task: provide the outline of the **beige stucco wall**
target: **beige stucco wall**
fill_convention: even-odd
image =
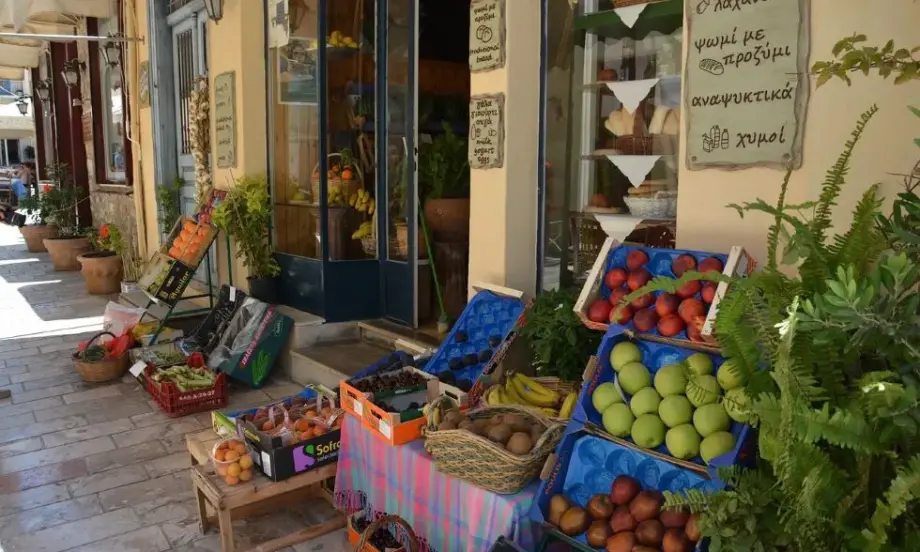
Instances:
[[[887,173],[907,173],[920,154],[912,139],[920,135],[920,120],[910,115],[906,107],[909,103],[920,104],[920,81],[895,87],[891,82],[855,74],[851,88],[840,82],[832,82],[812,92],[806,119],[803,167],[793,173],[786,202],[797,203],[817,198],[826,172],[836,160],[862,112],[874,103],[880,108],[853,157],[851,171],[836,212],[835,224],[848,225],[850,212],[867,186],[882,181],[883,194],[890,197],[899,191],[900,179]],[[734,210],[725,208],[725,204],[752,201],[758,197],[775,204],[783,177],[782,170],[756,169],[733,172],[716,170],[688,171],[682,161],[679,176],[677,247],[727,252],[732,245],[741,244],[763,262],[765,251],[765,233],[771,222],[767,215],[750,214],[741,220]],[[891,37],[899,47],[914,47],[917,43],[917,25],[920,21],[920,3],[909,0],[887,0],[884,10],[871,10],[863,0],[812,0],[811,62],[831,58],[831,49],[839,39],[857,32],[867,35],[870,44],[882,46]]]

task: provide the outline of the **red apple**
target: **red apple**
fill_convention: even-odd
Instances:
[[[665,316],[669,314],[673,314],[677,312],[680,303],[680,299],[674,295],[663,291],[658,297],[655,303],[656,310],[659,316]]]
[[[624,325],[628,324],[632,316],[632,309],[627,305],[613,308],[610,313],[609,322]]]
[[[677,315],[673,314],[669,314],[661,318],[658,323],[657,328],[660,334],[665,337],[672,337],[680,333],[685,327],[684,321]]]
[[[653,304],[654,298],[652,294],[646,294],[634,300],[630,303],[633,309],[637,311],[641,309],[645,309]]]
[[[619,305],[622,300],[628,293],[628,291],[624,289],[615,289],[611,294],[608,300],[611,305],[615,307]]]
[[[687,326],[687,333],[688,337],[691,341],[702,342],[704,341],[701,333],[706,319],[702,316],[696,316]]]
[[[640,268],[629,273],[627,284],[630,290],[634,291],[646,285],[652,278],[651,274],[645,268]]]
[[[590,321],[600,323],[607,323],[609,320],[610,312],[612,308],[611,304],[607,301],[603,299],[598,299],[591,304],[588,311],[587,316]]]
[[[722,261],[717,258],[713,257],[709,257],[700,262],[699,267],[699,271],[704,273],[709,272],[717,272],[721,273],[724,268]]]
[[[630,252],[627,256],[626,264],[629,271],[635,271],[645,265],[649,260],[649,256],[645,251],[637,249]]]
[[[628,275],[626,271],[622,268],[614,268],[607,272],[605,276],[605,285],[612,290],[615,290],[623,286],[627,279]]]
[[[679,278],[687,271],[695,269],[697,264],[695,258],[688,254],[683,254],[674,259],[671,266],[672,272]]]
[[[704,316],[706,311],[702,302],[698,299],[692,297],[682,301],[678,309],[678,314],[683,321],[688,324],[692,321],[694,317],[700,316]]]
[[[645,308],[636,312],[633,318],[636,330],[643,332],[649,332],[655,327],[659,320],[659,317],[653,308]]]
[[[708,304],[712,303],[715,297],[717,288],[717,284],[711,282],[707,282],[702,285],[701,294],[702,299],[704,303]]]
[[[676,293],[680,298],[685,299],[693,296],[700,292],[701,288],[701,284],[699,280],[692,280],[683,285],[678,289]]]

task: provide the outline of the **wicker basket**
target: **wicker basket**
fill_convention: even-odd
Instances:
[[[122,377],[129,367],[129,358],[127,352],[116,359],[107,359],[96,361],[91,361],[83,360],[80,352],[73,355],[76,370],[84,382],[98,383],[110,381]],[[92,337],[86,344],[86,348],[89,348],[95,340],[102,336],[107,335],[116,340],[116,336],[110,332],[101,332]]]
[[[486,418],[498,414],[512,413],[519,414],[546,429],[529,454],[522,456],[514,455],[499,444],[465,430],[438,430],[435,421],[438,403],[447,397],[441,397],[431,404],[428,415],[428,425],[425,429],[425,448],[434,458],[438,471],[463,479],[487,490],[500,494],[513,494],[522,490],[538,476],[548,456],[555,448],[563,436],[565,425],[557,423],[523,406],[507,405],[480,408],[467,413],[467,418],[473,419]]]
[[[356,163],[351,166],[346,167],[354,172],[357,178],[345,181],[338,177],[327,179],[327,193],[332,187],[337,186],[341,187],[343,196],[346,200],[350,195],[355,194],[362,187],[363,175]],[[312,199],[314,203],[319,203],[320,199],[320,192],[321,174],[319,178],[315,178],[311,181]],[[341,153],[330,153],[327,157],[330,161],[335,157],[341,158]],[[314,167],[314,174],[318,174],[319,164]]]
[[[395,515],[385,515],[370,523],[361,535],[355,547],[355,552],[364,552],[373,549],[367,545],[369,540],[377,530],[386,525],[391,523],[398,526],[398,530],[394,532],[398,541],[403,542],[403,540],[399,538],[405,534],[409,543],[409,552],[419,552],[420,546],[417,536],[411,526],[403,519],[399,516]]]
[[[676,198],[672,192],[657,192],[654,197],[636,197],[624,196],[624,201],[634,216],[643,217],[649,219],[667,219],[674,218],[674,214],[676,210]]]
[[[546,388],[557,392],[563,396],[578,390],[581,385],[563,381],[555,377],[534,377],[533,380]],[[485,400],[488,395],[493,389],[503,386],[509,374],[504,374],[501,379],[501,383],[498,383],[487,388],[480,398],[482,408],[487,406]],[[549,420],[560,423],[567,424],[570,419],[566,418],[550,417]]]

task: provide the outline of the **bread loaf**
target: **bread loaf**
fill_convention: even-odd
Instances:
[[[680,131],[680,109],[678,108],[670,111],[665,119],[661,132],[661,134],[675,136],[679,135]]]
[[[661,134],[667,117],[669,113],[670,109],[664,106],[657,106],[654,112],[650,123],[648,129],[649,134]]]
[[[628,112],[624,109],[620,108],[611,112],[605,124],[605,128],[616,136],[625,136],[633,134],[634,121],[635,115]]]

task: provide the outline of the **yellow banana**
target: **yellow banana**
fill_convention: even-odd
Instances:
[[[534,379],[522,374],[515,374],[514,377],[520,381],[529,389],[535,393],[549,397],[553,399],[557,403],[560,401],[561,397],[559,393],[549,389],[542,385]]]
[[[496,387],[491,391],[487,397],[487,404],[495,406],[503,404],[504,399],[501,387]]]
[[[542,407],[538,409],[546,416],[553,418],[560,417],[559,413],[557,410],[549,408]]]
[[[572,415],[576,404],[577,398],[577,393],[572,392],[568,394],[565,399],[559,412],[559,418],[569,419]]]
[[[552,407],[558,404],[558,397],[555,398],[535,392],[527,387],[522,379],[515,376],[509,380],[516,393],[525,400],[527,404],[539,407]]]
[[[505,393],[509,401],[520,405],[529,405],[518,393],[511,380],[507,380],[505,388]]]

